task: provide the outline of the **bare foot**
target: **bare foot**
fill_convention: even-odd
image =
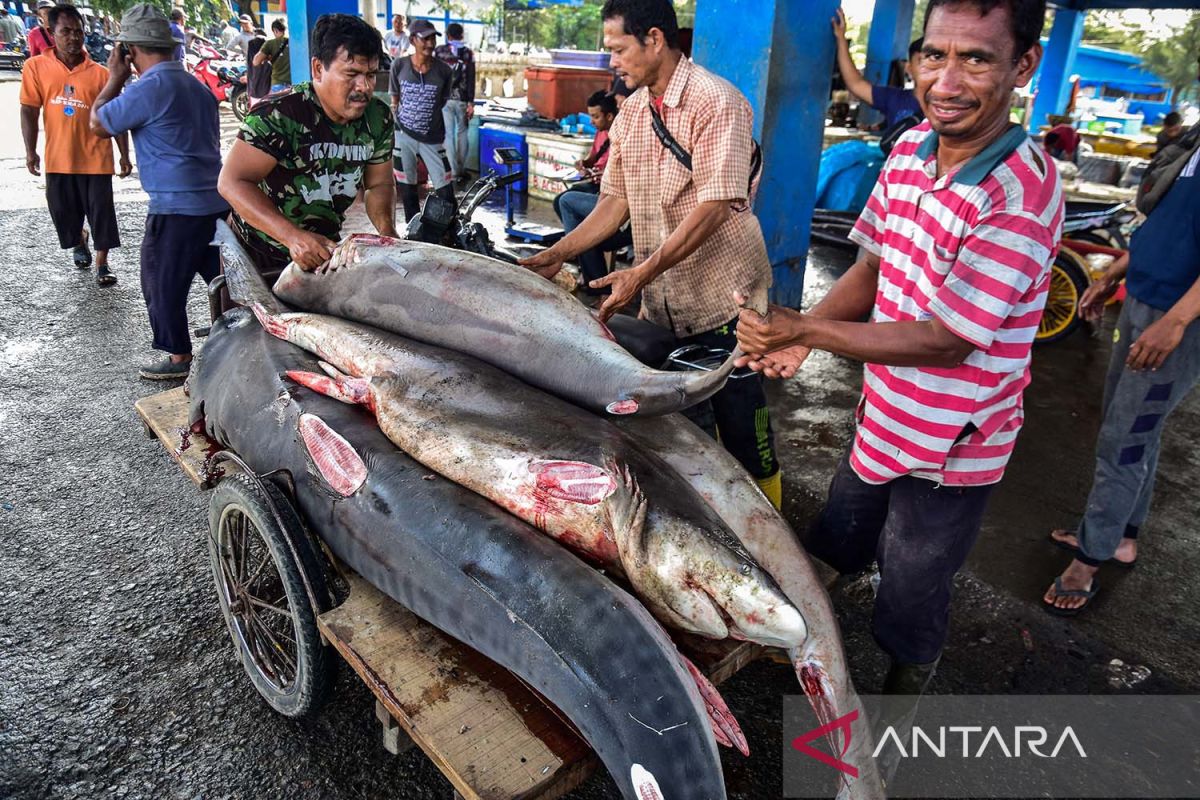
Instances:
[[[1061,582],[1064,589],[1071,590],[1090,590],[1093,585],[1093,577],[1099,569],[1082,563],[1077,560],[1073,560],[1061,577]],[[1087,603],[1089,599],[1082,597],[1059,597],[1056,592],[1056,587],[1052,584],[1043,597],[1045,603],[1063,609],[1073,609],[1081,607]]]
[[[1130,564],[1136,561],[1138,552],[1137,540],[1123,537],[1119,544],[1112,560],[1125,564]],[[1056,529],[1051,532],[1050,537],[1055,541],[1071,548],[1078,549],[1078,540],[1075,534],[1064,529]]]

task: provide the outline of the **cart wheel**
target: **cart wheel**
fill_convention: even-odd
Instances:
[[[1050,286],[1045,308],[1035,339],[1036,343],[1044,344],[1062,339],[1074,331],[1082,323],[1078,313],[1079,300],[1089,284],[1087,273],[1078,256],[1064,248],[1060,252],[1051,266]]]
[[[242,664],[257,691],[275,711],[289,718],[308,717],[318,710],[330,692],[336,660],[322,643],[315,617],[325,608],[312,609],[302,575],[306,576],[319,603],[328,603],[323,570],[293,507],[280,490],[268,483],[259,484],[243,473],[220,481],[210,503],[209,555],[221,608]],[[289,539],[301,563],[292,557]],[[276,521],[275,510],[283,524]]]

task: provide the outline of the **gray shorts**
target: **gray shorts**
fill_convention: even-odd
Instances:
[[[451,169],[448,161],[444,143],[431,144],[420,142],[399,128],[395,132],[395,140],[394,157],[399,160],[399,166],[404,176],[398,176],[399,182],[415,185],[418,181],[418,159],[424,163],[432,186],[436,190],[451,183]]]

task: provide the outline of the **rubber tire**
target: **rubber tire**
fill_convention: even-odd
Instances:
[[[250,109],[248,92],[243,88],[240,87],[233,90],[229,99],[231,107],[235,116],[239,121],[243,121],[248,114]]]
[[[1090,284],[1090,279],[1081,266],[1069,254],[1059,251],[1052,265],[1052,270],[1057,270],[1066,275],[1071,281],[1075,288],[1077,297],[1081,297]],[[1061,340],[1073,333],[1083,323],[1076,308],[1069,323],[1062,330],[1052,333],[1044,334],[1039,330],[1035,337],[1035,344],[1047,344]]]
[[[316,616],[328,608],[312,609],[299,569],[305,571],[318,602],[326,607],[329,601],[322,562],[291,503],[276,486],[263,481],[266,494],[246,474],[236,474],[222,480],[214,490],[210,503],[208,547],[220,608],[239,659],[256,690],[272,709],[283,716],[294,719],[314,717],[331,694],[338,659],[323,642],[316,623]],[[294,615],[297,650],[297,675],[290,691],[281,692],[256,668],[235,632],[233,621],[222,591],[216,540],[220,520],[224,509],[231,505],[239,506],[260,533],[270,552]],[[283,537],[290,538],[302,564],[296,564]],[[285,527],[280,529],[271,510],[273,505]]]
[[[1125,236],[1120,233],[1101,228],[1078,231],[1064,237],[1105,247],[1124,250],[1128,250],[1128,242]]]

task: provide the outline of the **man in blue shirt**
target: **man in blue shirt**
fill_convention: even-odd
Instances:
[[[172,57],[176,43],[166,17],[154,6],[139,3],[124,13],[118,44],[108,61],[109,79],[94,105],[90,126],[97,135],[108,138],[131,130],[136,151],[139,176],[150,202],[141,254],[141,280],[153,334],[153,347],[169,355],[139,371],[143,378],[161,380],[187,376],[193,354],[186,311],[187,296],[195,274],[210,282],[219,273],[219,256],[211,245],[217,221],[230,211],[216,189],[220,168],[218,105],[209,91]],[[133,68],[140,78],[126,87]]]
[[[921,120],[925,117],[913,90],[882,85],[874,85],[865,79],[854,64],[846,35],[846,19],[843,11],[839,8],[832,22],[836,43],[838,69],[848,90],[861,101],[870,105],[884,115],[884,129],[890,128],[907,117],[914,116]],[[910,78],[915,76],[923,40],[918,39],[909,44],[907,73]]]
[[[173,59],[181,62],[185,60],[185,46],[187,39],[185,27],[185,16],[183,11],[178,8],[173,8],[170,14],[170,29],[173,36],[178,42],[173,52]]]
[[[1084,294],[1080,302],[1081,317],[1096,320],[1124,277],[1127,293],[1114,335],[1114,344],[1106,381],[1093,484],[1078,531],[1055,530],[1049,535],[1054,543],[1075,553],[1075,559],[1044,594],[1045,609],[1060,616],[1075,615],[1086,606],[1099,588],[1094,577],[1103,562],[1128,567],[1137,562],[1137,535],[1149,512],[1162,433],[1167,418],[1200,380],[1200,235],[1200,142],[1197,138],[1180,173],[1132,238],[1130,251],[1121,257]]]

